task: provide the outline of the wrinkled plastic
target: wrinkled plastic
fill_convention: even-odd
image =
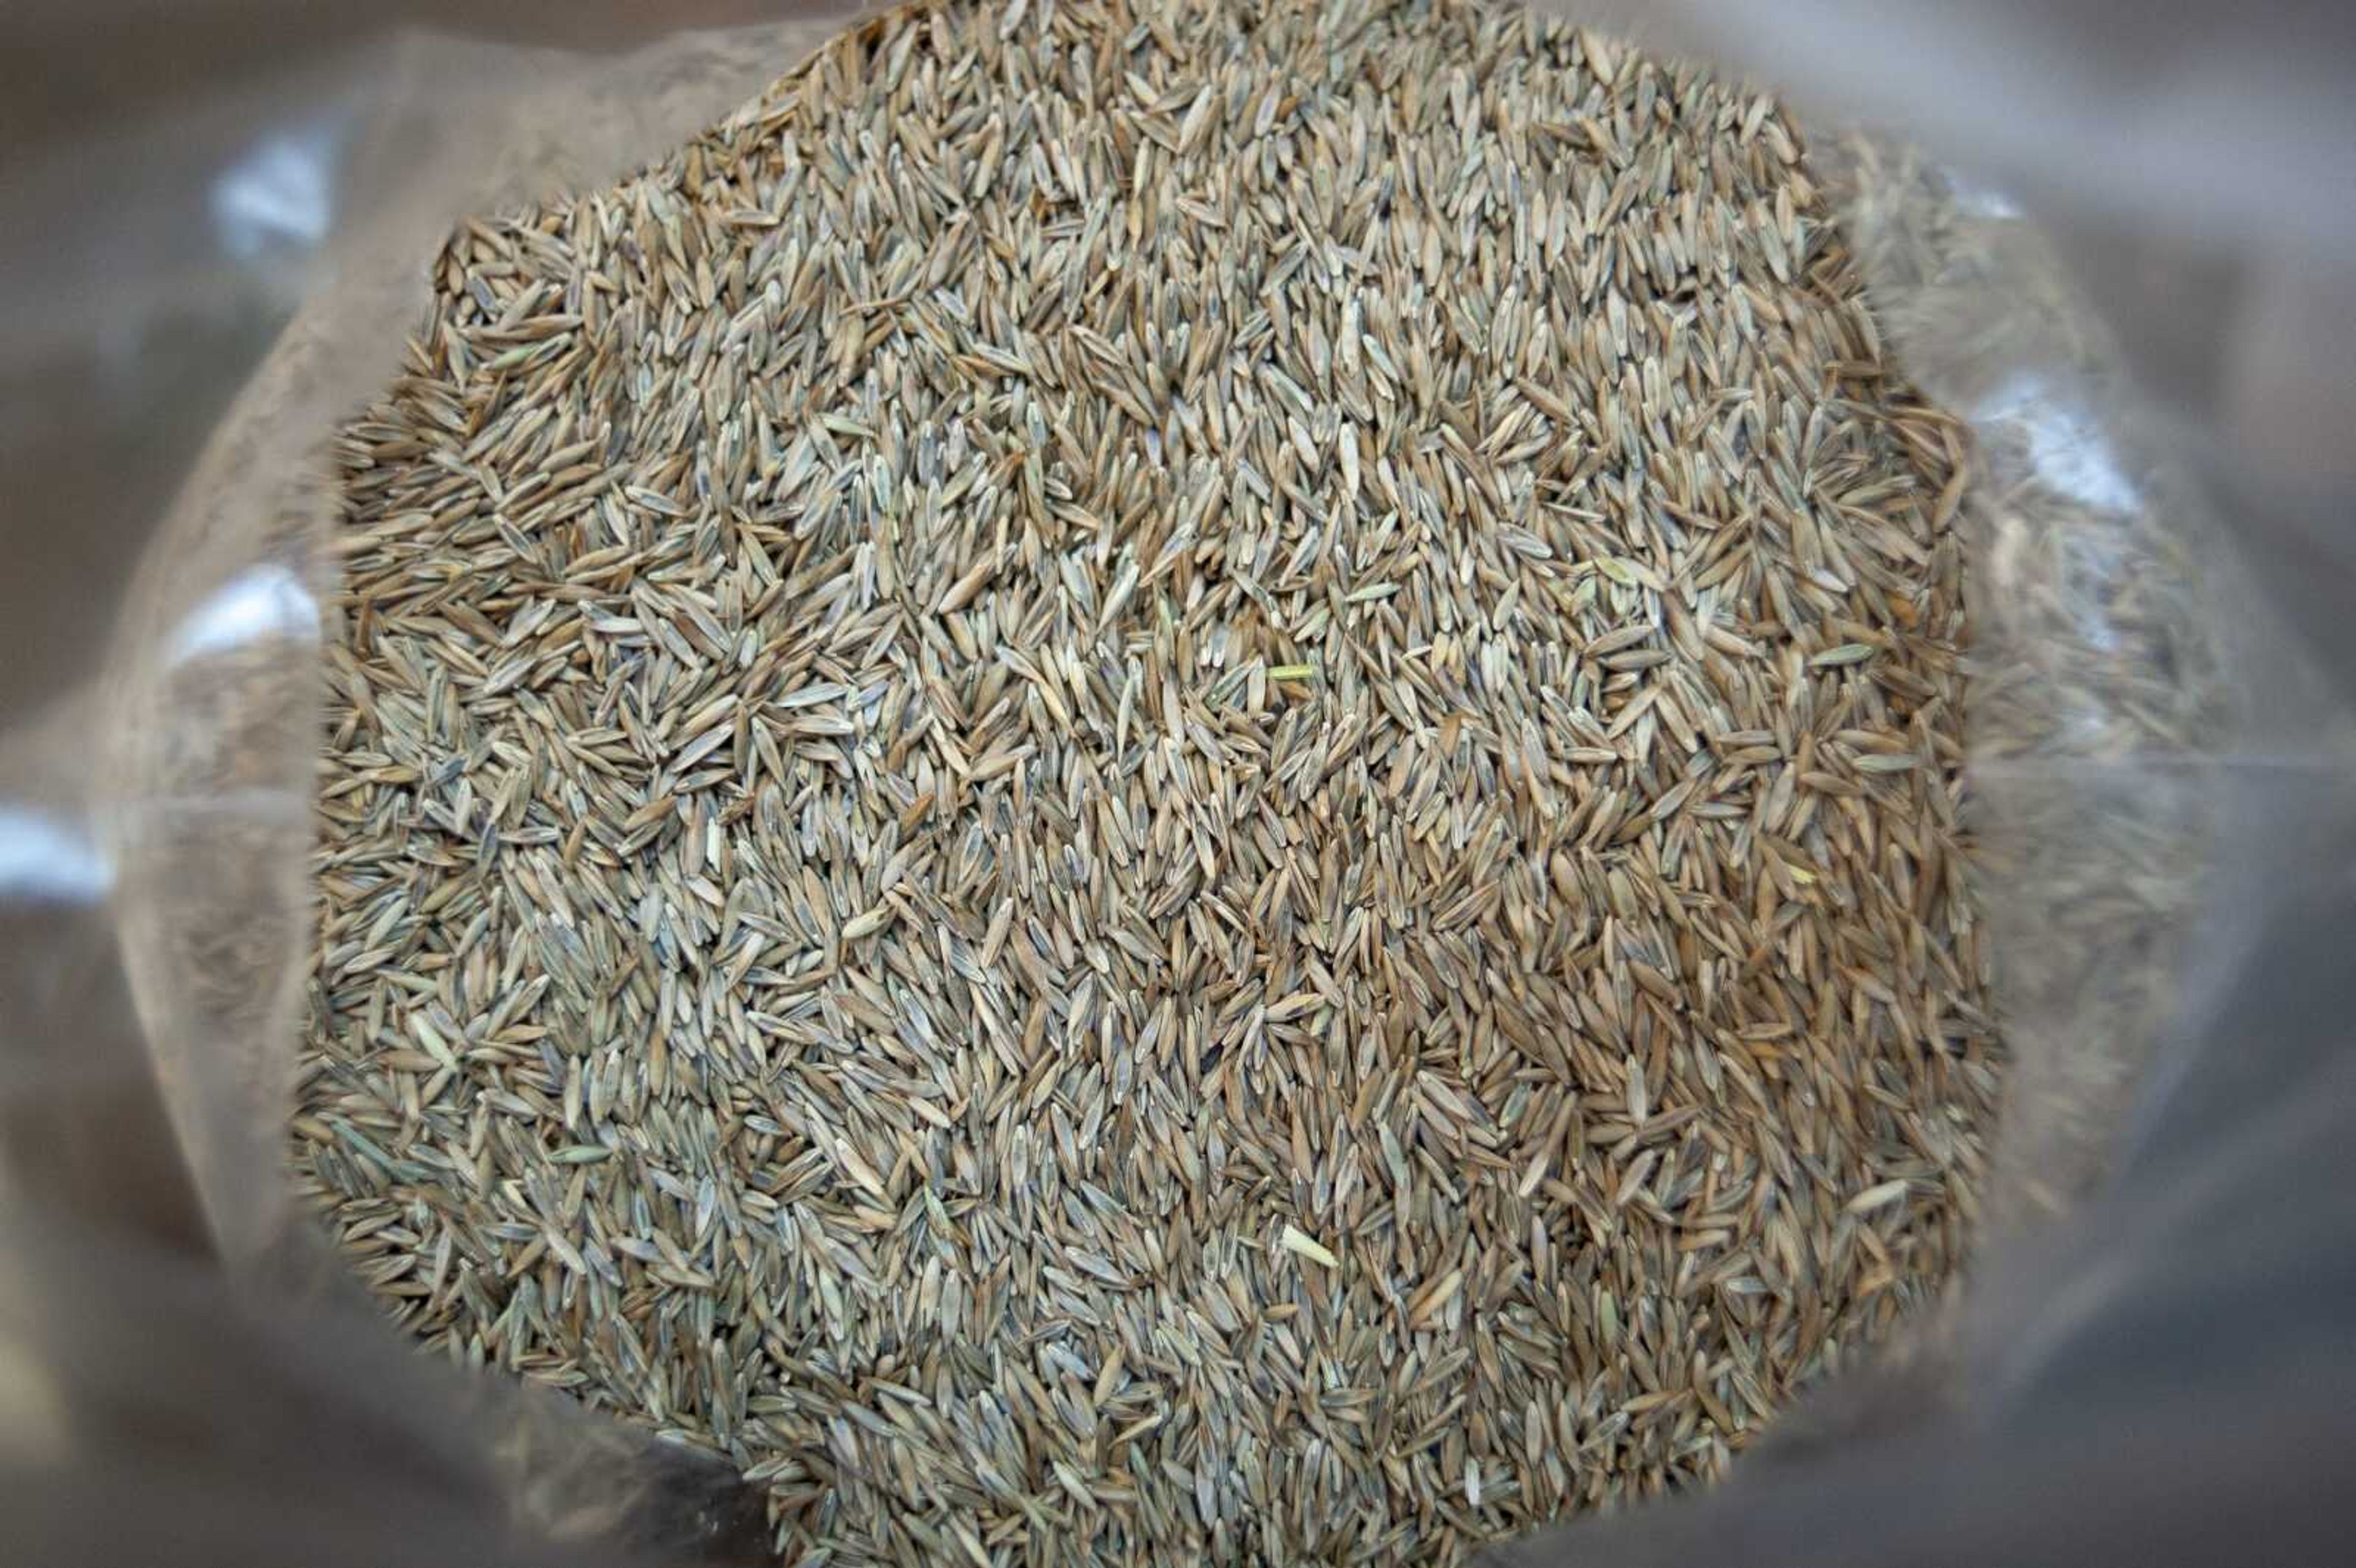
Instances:
[[[2356,987],[2329,935],[2356,911],[2350,773],[2356,585],[2345,522],[2356,415],[2356,208],[2346,47],[2293,10],[2235,26],[2109,3],[2042,7],[1689,0],[1643,9],[1604,2],[1580,13],[1757,72],[1799,102],[1898,364],[1973,426],[1979,473],[1962,514],[1975,553],[1972,816],[2011,1063],[1976,1278],[1905,1365],[1837,1381],[1709,1497],[1583,1528],[1609,1561],[2061,1559],[2069,1540],[2187,1552],[2222,1520],[2329,1520],[2337,1489],[2296,1487],[2349,1436],[2351,1268],[2356,1086],[2339,1041]],[[316,460],[332,421],[383,380],[424,297],[421,261],[455,219],[530,195],[602,184],[751,97],[849,13],[743,4],[376,5],[363,17],[273,5],[76,11],[42,0],[0,22],[13,76],[0,119],[0,447],[8,478],[0,624],[0,1540],[22,1560],[328,1561],[757,1561],[759,1509],[720,1467],[534,1392],[426,1364],[382,1327],[290,1209],[282,1151],[308,912],[304,883],[327,494]],[[1965,1507],[1975,1486],[2026,1500],[1997,1517]],[[1534,1563],[1580,1551],[1576,1534],[1519,1548]],[[498,36],[391,32],[396,18]]]
[[[0,251],[14,288],[0,307],[9,562],[0,584],[0,1250],[14,1262],[0,1292],[0,1541],[9,1561],[340,1562],[362,1541],[370,1562],[766,1562],[760,1502],[719,1462],[587,1413],[559,1395],[426,1363],[396,1339],[292,1209],[284,1147],[309,912],[304,880],[329,494],[319,458],[335,418],[388,379],[425,299],[422,264],[458,217],[559,188],[604,185],[747,99],[838,27],[849,9],[806,4],[779,20],[707,31],[770,8],[706,0],[634,18],[625,9],[508,4],[495,24],[509,41],[380,30],[405,8],[382,5],[362,22],[267,5],[85,19],[34,9],[8,58],[91,74],[82,94],[30,92],[0,196]],[[97,32],[123,53],[111,74],[79,59]],[[176,50],[208,57],[191,82]]]

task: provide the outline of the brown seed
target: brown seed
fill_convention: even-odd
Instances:
[[[1515,10],[1474,6],[1016,5],[902,10],[858,27],[723,124],[618,188],[465,226],[434,263],[435,305],[402,377],[343,434],[345,560],[316,864],[322,897],[296,1158],[359,1272],[423,1339],[730,1456],[770,1490],[780,1551],[892,1560],[1414,1555],[1442,1563],[1552,1516],[1714,1476],[1806,1374],[1937,1292],[1961,1254],[1996,1081],[1983,946],[1962,870],[1961,429],[1887,372],[1840,234],[1771,102]]]

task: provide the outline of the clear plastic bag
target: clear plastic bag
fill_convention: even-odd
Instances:
[[[428,1364],[398,1343],[291,1210],[283,1145],[310,906],[304,880],[316,700],[318,591],[336,570],[321,551],[332,499],[318,460],[334,419],[389,377],[425,294],[421,263],[457,218],[551,189],[607,182],[757,92],[850,14],[809,5],[778,21],[698,31],[768,9],[721,1],[635,20],[621,7],[501,6],[501,41],[381,28],[434,6],[381,7],[367,28],[285,8],[185,7],[140,34],[129,18],[32,18],[21,63],[118,44],[125,58],[91,73],[100,102],[36,96],[6,194],[8,270],[21,288],[5,316],[10,567],[0,592],[14,655],[0,687],[0,1020],[10,1054],[0,1122],[0,1235],[18,1265],[0,1291],[0,1539],[27,1560],[337,1561],[365,1541],[370,1561],[766,1562],[760,1503],[723,1465],[587,1413],[562,1396]],[[177,69],[176,45],[207,60],[192,81]]]
[[[291,1211],[281,1161],[305,930],[317,594],[331,577],[317,454],[333,421],[384,379],[423,294],[420,260],[459,215],[610,178],[754,95],[850,15],[823,5],[712,32],[770,8],[720,1],[659,7],[497,5],[498,40],[381,30],[396,18],[486,29],[454,5],[387,5],[368,26],[277,5],[13,15],[9,174],[0,191],[8,505],[0,712],[0,1238],[18,1265],[0,1285],[0,1509],[26,1560],[317,1561],[365,1540],[370,1560],[758,1560],[759,1510],[715,1467],[539,1393],[424,1365],[380,1326]],[[2349,1428],[2322,1396],[2351,1380],[2345,1262],[2356,1117],[2336,1040],[2354,983],[2322,935],[2351,910],[2351,546],[2344,531],[2356,244],[2346,39],[2139,10],[2131,50],[2092,0],[2056,10],[1679,3],[1596,18],[1751,69],[1795,96],[1807,123],[1897,125],[1938,156],[1878,132],[1816,138],[1900,366],[1974,426],[1981,474],[1965,503],[1978,571],[1971,747],[1983,907],[1997,933],[2010,1074],[1979,1277],[1906,1367],[1838,1383],[1712,1498],[1596,1527],[1599,1553],[1872,1558],[2061,1550],[2028,1526],[2176,1518],[2131,1467],[2090,1468],[2092,1493],[2050,1481],[2094,1435],[2186,1419],[2220,1385],[2090,1357],[2098,1331],[2145,1332],[2156,1356],[2202,1353],[2199,1313],[2301,1296],[2244,1386],[2280,1402],[2121,1452],[2202,1471],[2249,1508],[2275,1492],[2211,1452],[2224,1437],[2286,1454]],[[2052,1507],[1999,1530],[1939,1509],[1975,1474]]]

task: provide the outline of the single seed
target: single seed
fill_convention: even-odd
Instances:
[[[1339,1267],[1339,1260],[1333,1253],[1297,1228],[1289,1224],[1282,1229],[1280,1240],[1287,1250],[1330,1269]]]

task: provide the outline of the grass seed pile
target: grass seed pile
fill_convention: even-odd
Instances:
[[[1961,1254],[1997,1072],[1957,820],[1961,687],[1960,430],[1895,379],[1789,123],[1766,98],[1509,9],[1439,4],[1014,4],[908,9],[859,26],[717,128],[617,188],[464,226],[433,264],[434,304],[397,380],[340,440],[344,507],[316,869],[322,910],[294,1147],[358,1272],[426,1342],[730,1456],[767,1489],[781,1552],[844,1561],[1451,1559],[1544,1519],[1713,1477],[1803,1381],[1937,1291]]]

